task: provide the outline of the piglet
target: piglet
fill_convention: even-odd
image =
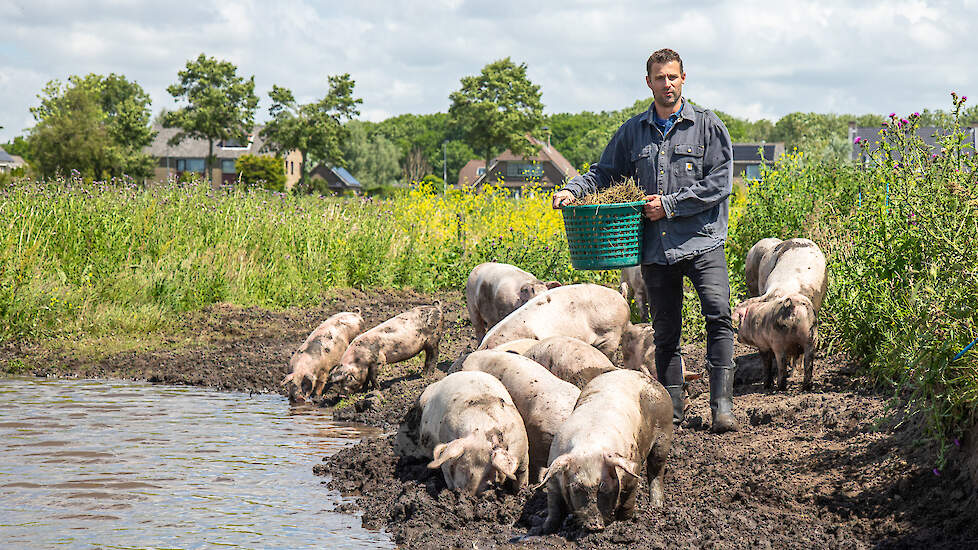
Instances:
[[[377,381],[378,372],[383,365],[407,360],[421,352],[425,351],[424,375],[430,374],[436,367],[440,340],[443,330],[443,314],[441,302],[437,300],[433,306],[419,306],[398,315],[363,333],[352,341],[341,357],[339,366],[333,369],[329,379],[330,384],[335,386],[343,393],[351,393],[364,390],[368,384],[375,389],[379,388]]]
[[[360,333],[363,322],[361,312],[358,307],[355,312],[340,312],[330,317],[318,326],[291,357],[289,363],[292,371],[281,382],[287,388],[291,403],[312,401],[322,396],[323,389],[327,383],[330,370],[339,362],[341,356],[353,338]]]
[[[788,376],[801,359],[804,365],[803,389],[809,389],[812,383],[814,350],[817,337],[817,321],[815,307],[806,296],[797,293],[784,296],[748,300],[738,305],[733,312],[734,325],[739,325],[738,338],[740,342],[756,347],[760,351],[764,375],[764,388],[772,389],[774,365],[777,364],[778,390],[785,390]]]

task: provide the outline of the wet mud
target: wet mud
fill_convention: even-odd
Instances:
[[[952,450],[945,470],[936,471],[937,449],[923,436],[920,417],[904,416],[890,389],[874,388],[843,355],[817,356],[813,390],[800,390],[801,372],[792,376],[786,392],[767,392],[760,386],[758,354],[737,345],[738,371],[734,403],[741,431],[719,435],[711,434],[707,379],[693,380],[687,421],[674,439],[665,477],[666,506],[651,509],[645,479],[640,485],[636,517],[591,534],[567,527],[555,535],[528,536],[546,515],[546,494],[526,488],[516,495],[493,490],[473,498],[447,491],[439,470],[428,470],[425,463],[394,456],[390,445],[393,432],[425,386],[444,376],[458,356],[469,349],[472,336],[461,291],[431,294],[386,290],[344,290],[326,298],[320,306],[279,312],[219,305],[188,318],[184,332],[195,335],[189,345],[174,337],[174,349],[121,353],[95,361],[72,355],[70,348],[42,353],[24,344],[0,348],[0,365],[16,359],[38,375],[141,379],[176,384],[190,384],[237,391],[278,392],[290,355],[322,320],[337,312],[362,307],[367,329],[415,306],[442,300],[445,316],[437,370],[423,377],[423,353],[406,362],[386,367],[379,373],[380,391],[341,398],[329,392],[322,405],[333,408],[334,418],[377,426],[386,431],[310,466],[328,486],[357,499],[343,509],[360,512],[365,527],[386,529],[404,548],[882,548],[978,548],[978,500],[962,448],[974,447],[973,434]],[[702,371],[706,352],[700,344],[683,347],[688,370]]]

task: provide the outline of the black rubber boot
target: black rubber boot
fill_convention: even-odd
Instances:
[[[684,420],[685,416],[684,414],[685,402],[683,389],[683,385],[677,385],[675,386],[665,386],[665,388],[670,395],[673,407],[673,424],[678,427]]]
[[[732,412],[732,393],[735,367],[710,367],[710,405],[712,413],[712,419],[711,432],[720,433],[739,430],[739,424]]]

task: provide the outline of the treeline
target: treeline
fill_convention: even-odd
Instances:
[[[627,119],[648,109],[651,96],[616,111],[544,114],[540,88],[529,80],[526,66],[507,58],[487,64],[478,74],[461,78],[459,89],[449,93],[451,105],[447,113],[405,114],[376,123],[358,120],[361,101],[355,94],[355,83],[349,74],[327,76],[324,96],[308,103],[299,103],[290,89],[274,85],[268,95],[272,102],[262,133],[268,153],[281,155],[293,149],[302,152],[300,191],[325,192],[322,181],[312,181],[306,176],[319,162],[345,167],[369,189],[424,180],[455,183],[460,169],[473,158],[488,161],[506,149],[525,154],[534,153],[526,133],[549,142],[579,169],[596,161],[615,130]],[[138,181],[151,177],[155,160],[141,151],[154,140],[149,97],[139,84],[116,74],[105,75],[71,76],[65,84],[51,80],[39,94],[40,106],[31,109],[37,125],[2,147],[8,152],[25,158],[34,176],[44,179],[72,173],[93,179],[128,176]],[[254,77],[239,76],[235,64],[202,55],[187,62],[168,91],[180,107],[159,113],[155,121],[180,130],[170,142],[171,146],[188,137],[209,141],[208,169],[213,161],[213,144],[230,139],[243,140],[254,126],[258,98],[254,92]],[[784,142],[788,151],[798,148],[808,159],[828,161],[848,159],[851,148],[846,127],[851,120],[862,126],[882,125],[884,115],[792,113],[777,120],[750,121],[716,110],[735,142]],[[919,116],[920,125],[939,125],[948,113],[924,110]],[[971,107],[959,118],[965,123],[978,122],[978,107]]]

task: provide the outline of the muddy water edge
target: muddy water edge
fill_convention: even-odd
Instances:
[[[735,411],[743,429],[737,433],[710,435],[707,381],[693,382],[692,408],[685,426],[675,439],[666,476],[666,506],[652,511],[643,488],[636,519],[615,523],[601,533],[581,533],[568,530],[545,537],[526,537],[530,528],[543,520],[546,498],[540,490],[511,495],[491,491],[477,498],[463,498],[446,489],[439,473],[392,456],[388,434],[370,437],[315,464],[315,471],[329,476],[329,486],[356,498],[341,509],[361,512],[365,528],[386,528],[399,546],[414,548],[865,548],[978,548],[978,501],[960,449],[952,449],[947,469],[936,471],[936,449],[923,438],[919,421],[888,406],[893,390],[873,388],[843,356],[818,357],[813,391],[801,392],[795,379],[785,393],[767,393],[748,378],[735,388]],[[380,375],[381,397],[328,402],[336,419],[367,423],[389,434],[425,386],[442,377],[455,358],[466,349],[473,335],[460,292],[426,294],[407,291],[341,291],[329,297],[318,307],[277,312],[217,305],[187,320],[183,333],[194,337],[174,336],[165,351],[120,352],[93,362],[70,351],[10,344],[0,352],[0,363],[17,361],[35,375],[130,378],[244,391],[275,392],[291,352],[319,322],[336,312],[362,307],[368,328],[412,307],[441,299],[445,305],[446,328],[436,373],[422,379],[419,358],[384,370]],[[736,353],[741,372],[752,372],[758,360],[750,349],[737,346]],[[685,346],[686,363],[695,370],[705,365],[702,345]]]

